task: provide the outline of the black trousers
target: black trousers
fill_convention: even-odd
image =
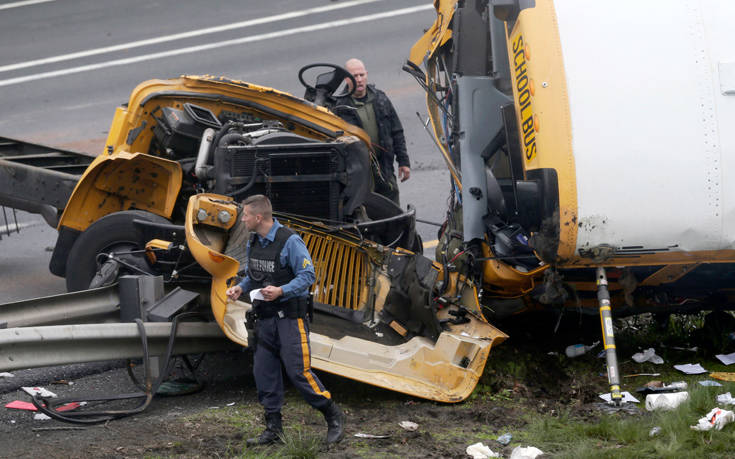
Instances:
[[[254,373],[259,401],[267,413],[280,412],[284,399],[284,388],[281,361],[289,379],[310,405],[317,409],[322,409],[330,403],[331,395],[311,369],[311,359],[308,323],[303,319],[280,318],[276,316],[258,320],[258,343],[254,358]]]

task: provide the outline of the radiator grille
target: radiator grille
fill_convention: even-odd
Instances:
[[[312,288],[315,301],[352,310],[360,310],[367,302],[368,289],[367,282],[370,270],[366,254],[359,248],[329,236],[310,233],[303,233],[302,237],[311,255],[315,268],[316,280]]]

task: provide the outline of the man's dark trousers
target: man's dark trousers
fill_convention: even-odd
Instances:
[[[267,413],[280,412],[284,399],[284,386],[281,367],[281,360],[290,380],[310,405],[317,409],[323,409],[331,402],[331,396],[311,369],[311,352],[308,338],[309,330],[307,321],[302,318],[293,319],[288,317],[282,318],[276,316],[258,320],[258,343],[254,358],[254,371],[259,400]]]

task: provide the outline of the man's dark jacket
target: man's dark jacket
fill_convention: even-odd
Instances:
[[[381,173],[386,179],[395,174],[393,164],[395,159],[399,166],[410,167],[402,125],[392,104],[384,92],[369,84],[366,90],[374,93],[375,98],[373,104],[379,135],[379,142],[373,148],[380,165]],[[337,99],[331,110],[347,122],[362,128],[362,123],[354,108],[349,108],[354,106],[352,97],[346,96]]]

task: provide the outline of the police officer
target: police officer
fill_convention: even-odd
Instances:
[[[248,258],[247,274],[239,284],[227,289],[226,294],[231,300],[237,300],[243,292],[259,289],[263,299],[252,301],[257,317],[257,344],[254,359],[254,372],[259,402],[264,406],[266,427],[259,437],[246,440],[248,446],[268,444],[278,441],[283,432],[281,413],[284,397],[284,390],[281,366],[281,361],[288,377],[309,404],[323,413],[328,424],[327,443],[339,442],[344,437],[344,415],[310,367],[309,323],[306,319],[308,304],[309,288],[316,278],[310,256],[303,240],[296,234],[273,218],[271,202],[265,195],[253,195],[243,201],[242,220],[251,234],[246,250]]]

